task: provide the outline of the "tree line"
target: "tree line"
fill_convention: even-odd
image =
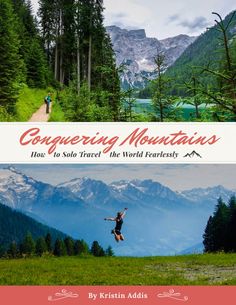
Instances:
[[[69,237],[63,239],[57,238],[54,243],[52,239],[50,232],[44,237],[40,237],[34,240],[30,232],[28,232],[21,243],[11,242],[7,250],[1,253],[1,257],[14,259],[17,258],[37,256],[40,257],[44,255],[51,256],[61,257],[62,256],[71,256],[92,255],[96,257],[114,256],[114,253],[110,245],[105,251],[97,241],[93,242],[90,249],[88,245],[84,240],[75,240]]]
[[[232,196],[227,204],[219,197],[214,214],[210,217],[206,226],[205,231],[203,237],[203,243],[205,248],[205,252],[218,252],[222,251],[227,252],[236,252],[236,197]]]
[[[103,0],[39,0],[38,18],[35,17],[29,0],[0,0],[0,108],[2,115],[15,115],[15,107],[21,87],[26,83],[29,87],[44,88],[50,85],[57,89],[57,98],[59,105],[64,113],[66,120],[75,121],[109,120],[114,121],[119,120],[120,98],[120,85],[118,71],[116,67],[115,58],[110,38],[106,32],[103,22]]]

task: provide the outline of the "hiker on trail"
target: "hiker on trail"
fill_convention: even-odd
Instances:
[[[52,101],[51,96],[51,95],[49,92],[48,94],[45,98],[46,110],[47,115],[50,111],[50,105]]]
[[[124,237],[121,232],[122,224],[123,226],[123,218],[124,218],[126,214],[127,208],[125,208],[123,212],[118,212],[116,217],[112,218],[106,218],[103,220],[108,221],[115,221],[116,223],[115,229],[112,230],[111,233],[114,234],[115,239],[117,242],[122,241],[124,241]]]

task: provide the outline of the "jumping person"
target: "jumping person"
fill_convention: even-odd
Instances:
[[[52,101],[51,96],[51,95],[49,92],[48,94],[45,98],[46,109],[46,113],[48,114],[50,110],[50,105]]]
[[[124,237],[121,232],[121,230],[123,223],[123,218],[124,218],[126,214],[127,208],[125,208],[123,212],[118,212],[116,217],[114,218],[106,218],[103,220],[108,221],[115,221],[116,223],[115,229],[112,230],[111,233],[114,234],[115,239],[118,243],[121,239],[121,241],[124,241]]]

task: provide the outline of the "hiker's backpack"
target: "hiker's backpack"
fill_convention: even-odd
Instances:
[[[44,100],[45,104],[49,103],[48,102],[47,98],[46,96]]]

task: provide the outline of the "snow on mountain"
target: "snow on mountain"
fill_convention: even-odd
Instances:
[[[0,169],[0,201],[5,204],[12,208],[19,209],[24,209],[30,211],[32,208],[32,203],[37,195],[37,191],[36,182],[31,178],[19,173],[14,168],[11,167],[3,169]],[[22,200],[24,197],[24,201]]]
[[[124,72],[121,76],[122,86],[127,87],[130,83],[133,87],[142,88],[145,86],[147,77],[151,79],[155,76],[154,69],[155,71],[154,57],[160,52],[164,54],[166,58],[166,63],[167,67],[173,64],[176,60],[195,39],[196,38],[185,35],[179,35],[175,37],[159,40],[156,38],[148,38],[144,29],[134,30],[130,30],[122,29],[116,26],[110,26],[106,28],[111,38],[116,57],[117,66],[124,64],[125,68]]]
[[[106,204],[109,198],[109,196],[112,196],[112,191],[109,187],[108,185],[107,185],[101,181],[93,180],[89,178],[85,177],[83,178],[77,178],[67,182],[58,185],[59,188],[63,187],[68,189],[74,194],[81,199],[89,203],[92,203],[99,206],[100,205]]]
[[[0,170],[0,202],[12,208],[28,212],[36,213],[36,211],[40,214],[46,212],[46,209],[53,209],[54,206],[62,208],[81,203],[73,194],[66,189],[54,187],[48,184],[37,181],[32,178],[25,175],[12,167],[8,167]]]
[[[186,198],[187,200],[192,201],[199,204],[203,204],[213,206],[215,206],[219,197],[223,197],[221,198],[227,203],[230,197],[236,194],[236,191],[230,190],[227,189],[220,185],[219,186],[206,188],[206,189],[201,188],[197,188],[189,190],[183,191],[180,194]]]

